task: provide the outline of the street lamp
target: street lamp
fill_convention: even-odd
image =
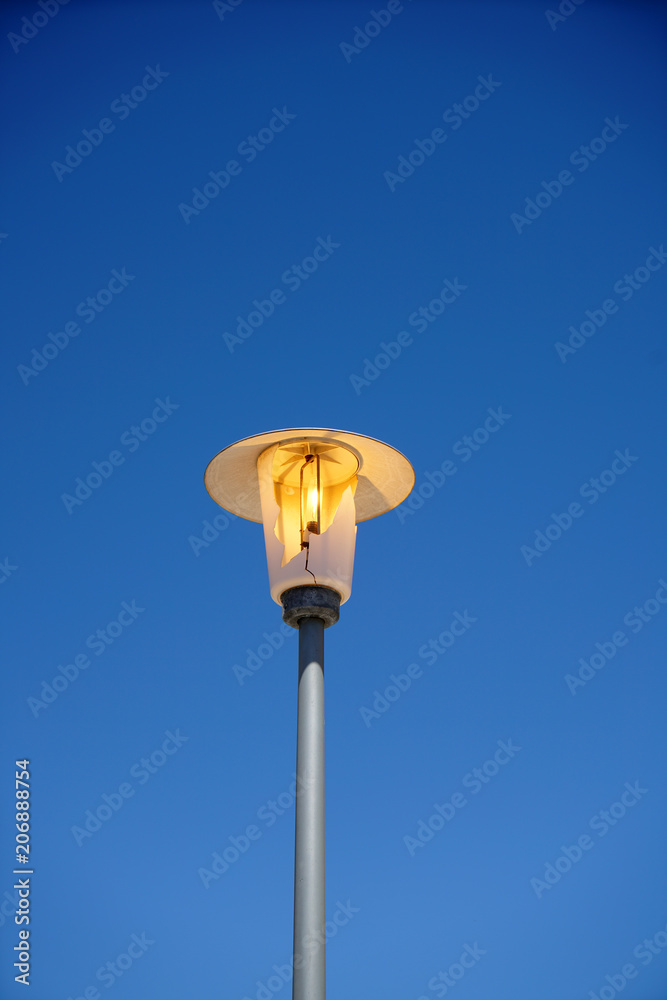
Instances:
[[[205,485],[212,498],[227,511],[256,522],[263,522],[271,596],[283,609],[283,621],[299,630],[299,670],[297,723],[297,788],[302,789],[296,800],[294,908],[293,1000],[325,1000],[326,990],[324,943],[313,955],[311,948],[304,954],[304,941],[322,939],[325,922],[324,778],[324,629],[338,621],[340,605],[350,597],[357,523],[382,514],[400,504],[413,488],[415,477],[411,464],[399,451],[373,438],[344,431],[316,428],[294,428],[255,435],[232,444],[217,454],[206,468]]]

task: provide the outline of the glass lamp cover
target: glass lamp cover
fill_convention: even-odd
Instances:
[[[275,444],[263,451],[257,460],[257,466],[271,596],[279,605],[282,592],[292,587],[316,584],[329,587],[339,592],[342,604],[349,598],[351,590],[356,533],[354,496],[357,484],[358,459],[354,453],[341,445],[314,440],[283,445]]]

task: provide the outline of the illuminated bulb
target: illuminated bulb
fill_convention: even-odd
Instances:
[[[319,533],[318,520],[317,515],[318,497],[317,488],[314,487],[310,489],[308,496],[308,511],[307,526],[309,531],[315,533]]]
[[[302,534],[301,543],[303,549],[307,544],[306,533],[319,534],[320,530],[321,489],[320,482],[320,460],[319,455],[307,454],[300,475],[300,483],[302,514]]]

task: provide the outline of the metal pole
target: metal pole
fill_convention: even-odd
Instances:
[[[299,630],[299,671],[297,725],[297,779],[295,833],[294,943],[293,956],[293,1000],[326,1000],[325,921],[325,819],[324,796],[324,629],[338,622],[341,597],[337,591],[322,585],[303,585],[288,589],[281,594],[284,622]]]
[[[299,620],[299,667],[297,733],[297,778],[295,852],[293,1000],[326,1000],[326,971],[324,934],[325,916],[325,834],[324,777],[324,619],[315,617],[304,617]],[[320,942],[316,951],[310,942]]]

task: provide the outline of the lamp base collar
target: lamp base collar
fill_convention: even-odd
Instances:
[[[288,589],[282,593],[280,598],[283,608],[283,621],[298,630],[301,619],[312,617],[323,619],[325,629],[338,621],[341,598],[338,592],[329,587],[312,585],[313,586],[299,586]]]

